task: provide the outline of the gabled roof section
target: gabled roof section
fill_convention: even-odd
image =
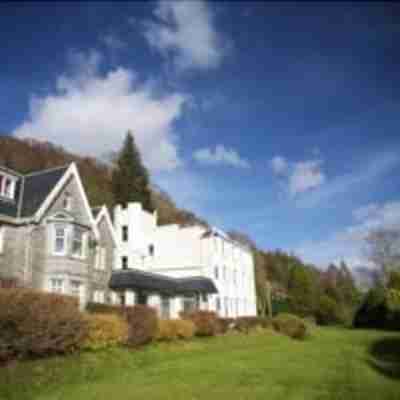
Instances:
[[[115,245],[116,246],[118,246],[118,243],[116,235],[108,209],[104,204],[103,206],[97,207],[92,208],[92,212],[97,229],[99,228],[99,225],[103,218],[104,218],[108,226]]]
[[[35,172],[24,176],[22,184],[22,199],[21,206],[18,217],[25,218],[34,216],[54,188],[70,167],[71,166],[61,166],[63,167],[54,168],[46,170]]]

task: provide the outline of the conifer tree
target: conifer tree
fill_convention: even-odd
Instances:
[[[135,143],[133,135],[128,131],[122,148],[117,158],[114,168],[112,178],[112,183],[114,198],[117,204],[121,204],[125,207],[128,202],[140,202],[143,208],[149,211],[153,210],[149,185],[149,172],[143,164],[140,153]]]

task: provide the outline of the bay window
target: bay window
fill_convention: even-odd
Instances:
[[[63,224],[55,224],[54,227],[54,244],[53,253],[56,255],[66,255],[67,251],[67,225]]]
[[[50,291],[54,293],[63,293],[64,289],[63,280],[58,278],[54,278],[50,279]]]
[[[85,241],[86,235],[84,230],[78,227],[74,227],[73,231],[72,240],[72,254],[74,257],[83,258],[85,257]]]

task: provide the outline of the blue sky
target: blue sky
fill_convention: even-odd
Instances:
[[[394,4],[239,3],[188,1],[184,2],[21,4],[0,5],[1,40],[0,87],[0,131],[5,134],[48,140],[77,152],[101,157],[120,146],[127,129],[132,129],[154,181],[168,191],[179,205],[193,210],[222,228],[240,230],[248,234],[265,249],[279,248],[294,252],[319,265],[344,258],[355,265],[361,262],[363,237],[373,227],[400,223],[400,123],[399,118],[400,8]]]

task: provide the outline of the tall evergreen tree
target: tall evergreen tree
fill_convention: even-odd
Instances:
[[[121,204],[124,206],[129,202],[140,202],[143,208],[149,211],[153,210],[149,185],[149,173],[145,166],[143,165],[140,153],[135,143],[133,135],[128,131],[122,148],[119,154],[114,167],[112,178],[112,184],[114,197],[117,204]]]

